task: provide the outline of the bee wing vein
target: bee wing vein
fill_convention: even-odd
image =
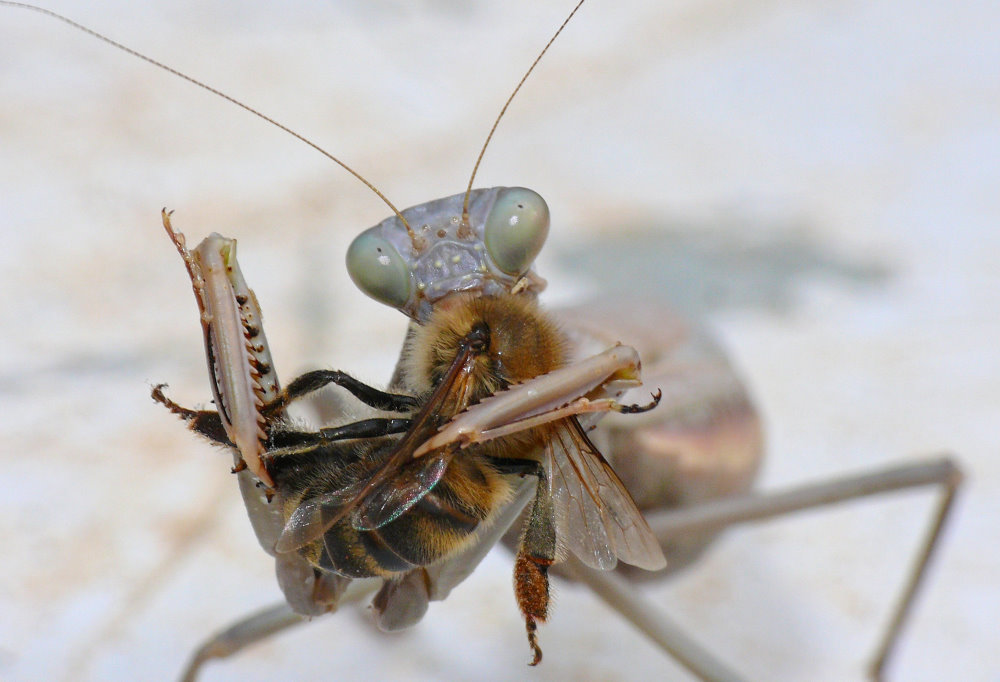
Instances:
[[[660,545],[620,479],[586,435],[575,418],[569,418],[556,429],[547,447],[561,536],[567,547],[587,565],[602,570],[613,568],[619,559],[636,566],[650,570],[661,568],[666,564]]]

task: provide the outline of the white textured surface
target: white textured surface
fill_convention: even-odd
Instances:
[[[1000,677],[995,620],[999,612],[1000,422],[1000,229],[1000,11],[990,2],[591,1],[516,100],[487,157],[476,185],[523,184],[545,195],[554,215],[552,242],[542,264],[556,297],[615,283],[565,266],[586,238],[639,245],[635,271],[695,290],[668,294],[704,309],[750,380],[767,417],[771,446],[764,487],[861,469],[944,449],[958,453],[972,479],[891,672],[897,680],[988,680]],[[167,204],[192,242],[213,230],[240,239],[242,265],[264,308],[278,367],[286,378],[307,367],[336,365],[375,382],[385,380],[401,337],[402,321],[352,290],[341,263],[348,240],[387,212],[369,192],[309,149],[225,103],[65,27],[22,11],[0,7],[0,359],[0,538],[0,679],[13,680],[172,678],[196,642],[236,616],[279,598],[269,559],[257,548],[228,471],[227,457],[202,446],[146,397],[150,383],[169,379],[173,396],[186,403],[208,400],[198,323],[183,269],[159,225],[158,208]],[[382,1],[327,6],[262,2],[54,3],[50,6],[240,97],[341,155],[403,207],[462,190],[480,142],[504,97],[564,14],[570,3]],[[734,532],[694,571],[647,593],[702,640],[755,680],[857,680],[932,504],[923,492]],[[470,580],[411,632],[388,637],[372,631],[363,614],[341,613],[210,668],[205,679],[684,679],[684,674],[594,599],[564,585],[542,638],[547,660],[533,671],[510,590],[510,559],[496,551]],[[662,261],[688,269],[681,278],[656,268]],[[658,251],[674,244],[691,259]]]

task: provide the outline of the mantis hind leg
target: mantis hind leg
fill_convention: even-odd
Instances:
[[[869,672],[872,679],[881,679],[923,582],[963,479],[963,474],[951,456],[942,456],[922,462],[903,464],[877,471],[797,487],[782,491],[752,494],[703,502],[686,507],[649,513],[646,518],[662,545],[686,534],[721,529],[742,523],[779,517],[795,512],[892,492],[931,486],[940,488],[940,499],[933,513],[930,525],[878,644]],[[739,677],[684,633],[657,608],[641,597],[640,591],[620,575],[589,569],[573,557],[554,568],[557,573],[586,584],[613,609],[702,680],[733,680]]]
[[[264,609],[251,613],[214,634],[198,646],[181,675],[182,682],[194,682],[198,677],[205,663],[213,659],[223,659],[234,655],[246,648],[291,628],[309,621],[308,617],[296,613],[285,601]],[[360,602],[373,592],[378,585],[374,581],[352,583],[340,598],[339,604]]]

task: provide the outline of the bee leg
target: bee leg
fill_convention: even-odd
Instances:
[[[188,423],[189,428],[200,435],[217,444],[235,447],[227,435],[219,414],[213,410],[192,410],[181,406],[165,396],[163,390],[167,384],[159,384],[152,389],[151,398]]]
[[[515,570],[514,575],[516,599],[524,617],[529,645],[533,652],[533,657],[529,665],[534,667],[542,661],[543,653],[538,643],[537,629],[538,623],[546,621],[549,598],[548,568],[551,562],[546,563],[538,558],[520,550],[515,561]]]
[[[515,559],[514,578],[515,596],[525,621],[529,645],[533,652],[533,659],[529,665],[536,666],[542,659],[542,650],[538,644],[537,629],[538,623],[547,619],[550,596],[548,574],[549,567],[554,563],[556,554],[556,533],[554,504],[549,492],[544,470],[538,462],[521,460],[501,460],[499,468],[510,467],[510,472],[534,475],[538,477],[534,502]]]
[[[340,426],[324,428],[314,432],[278,430],[272,433],[270,444],[274,448],[297,447],[316,445],[323,445],[334,441],[367,438],[375,438],[408,431],[412,425],[412,420],[399,418],[371,418]]]
[[[293,380],[276,398],[264,408],[264,413],[271,413],[284,407],[292,401],[318,390],[332,383],[346,389],[362,402],[379,410],[394,412],[409,412],[419,407],[418,401],[412,396],[384,392],[368,385],[339,370],[314,370],[300,376]]]
[[[531,512],[522,535],[515,561],[514,576],[515,596],[525,621],[529,644],[533,652],[533,659],[529,665],[536,666],[542,659],[542,651],[538,644],[537,625],[547,619],[549,596],[548,569],[555,562],[556,544],[555,514],[553,501],[549,493],[545,471],[540,462],[535,460],[512,458],[490,458],[490,462],[500,473],[525,476],[530,475],[537,477],[536,492]]]
[[[504,474],[524,476],[534,476],[541,482],[545,477],[544,470],[540,462],[535,460],[518,458],[511,458],[489,457],[489,460],[492,465],[499,473]]]

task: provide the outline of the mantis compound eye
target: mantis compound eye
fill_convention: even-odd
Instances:
[[[548,233],[550,221],[548,205],[540,195],[529,189],[518,187],[501,189],[485,221],[484,234],[486,249],[498,268],[507,274],[520,275],[527,271],[543,246]]]
[[[446,197],[408,208],[361,233],[348,248],[347,265],[352,281],[367,295],[382,303],[398,309],[417,321],[425,321],[436,302],[458,291],[489,296],[510,290],[530,269],[545,241],[549,228],[549,210],[543,198],[532,190],[520,187],[492,187]]]
[[[357,237],[351,244],[348,250],[346,259],[348,272],[353,282],[362,292],[380,302],[395,308],[401,308],[409,300],[411,293],[411,283],[410,268],[394,247],[384,238],[370,231],[366,231]]]

